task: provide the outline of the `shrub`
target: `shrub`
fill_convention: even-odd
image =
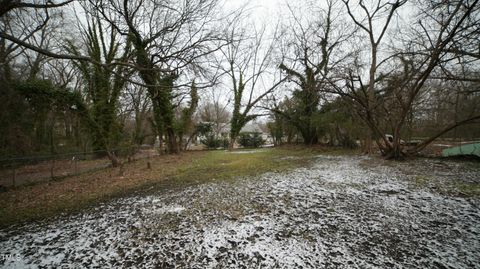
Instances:
[[[261,137],[261,133],[255,132],[244,132],[239,134],[239,136],[238,140],[239,144],[245,148],[257,148],[265,144],[265,140]]]
[[[227,148],[229,143],[228,139],[226,138],[218,138],[213,135],[207,135],[206,138],[201,140],[200,142],[205,145],[208,149],[225,148]]]

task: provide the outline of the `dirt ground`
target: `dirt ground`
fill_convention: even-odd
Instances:
[[[257,177],[243,178],[233,181],[214,181],[181,189],[169,190],[117,199],[81,213],[46,222],[12,227],[0,231],[0,265],[6,268],[41,267],[91,267],[228,268],[476,268],[480,259],[480,199],[478,195],[480,180],[479,163],[432,159],[419,159],[402,162],[391,162],[372,157],[318,155],[310,166],[281,173],[267,173]]]

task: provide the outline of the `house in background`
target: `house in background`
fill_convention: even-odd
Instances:
[[[254,122],[249,123],[242,128],[240,133],[259,133],[265,142],[265,146],[269,146],[273,145],[273,140],[266,126],[266,124],[260,123],[254,121]],[[202,122],[202,124],[211,124],[212,128],[212,132],[215,137],[221,139],[230,139],[230,124],[228,123],[220,124],[216,124],[212,122]],[[188,147],[188,149],[199,149],[199,147],[203,148],[201,141],[207,138],[203,135],[197,135],[191,142]],[[235,143],[235,147],[239,147],[238,143]]]
[[[240,133],[244,132],[251,133],[260,133],[263,140],[265,140],[265,146],[268,146],[273,145],[273,139],[266,125],[266,124],[254,121],[252,122],[247,124],[242,128]]]

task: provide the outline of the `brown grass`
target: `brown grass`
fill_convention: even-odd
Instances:
[[[49,182],[16,188],[0,194],[0,226],[6,226],[17,223],[36,220],[51,217],[63,213],[75,212],[88,206],[92,206],[112,198],[129,195],[134,192],[150,190],[155,191],[173,188],[181,188],[188,185],[204,183],[213,180],[229,180],[242,176],[250,176],[269,171],[280,171],[304,164],[310,160],[312,155],[317,154],[324,149],[311,149],[300,147],[289,147],[276,149],[261,149],[242,154],[223,151],[206,151],[188,152],[176,155],[167,155],[138,160],[131,163],[125,163],[123,169],[123,175],[120,174],[120,168],[107,168],[102,170]],[[297,156],[297,159],[283,159],[284,156]],[[151,169],[147,169],[147,162],[151,162]]]

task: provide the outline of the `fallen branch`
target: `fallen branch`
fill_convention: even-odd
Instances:
[[[417,153],[423,149],[432,142],[439,137],[453,129],[462,125],[469,123],[478,119],[480,119],[480,115],[476,115],[476,116],[471,117],[453,124],[444,129],[435,135],[423,141],[416,146],[412,149],[407,151],[409,154],[413,154]]]

